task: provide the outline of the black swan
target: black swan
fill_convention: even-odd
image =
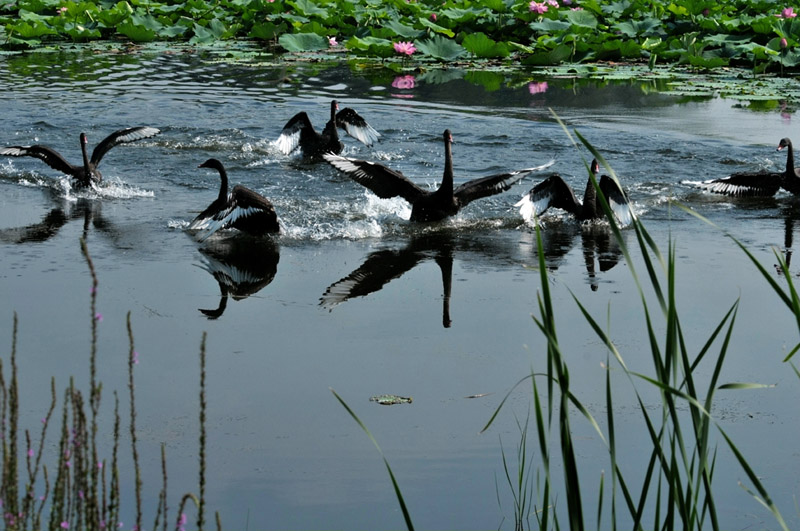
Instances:
[[[400,196],[412,205],[411,221],[429,222],[437,221],[456,214],[460,209],[474,200],[503,192],[530,173],[541,170],[552,165],[554,160],[540,166],[471,180],[454,188],[453,166],[451,145],[453,141],[450,131],[446,129],[443,134],[445,150],[445,166],[441,185],[438,190],[432,192],[419,187],[399,172],[376,163],[348,158],[332,154],[326,154],[322,157],[339,170],[349,175],[352,179],[369,189],[379,197],[385,199]]]
[[[580,221],[603,219],[603,210],[591,179],[587,183],[582,204],[576,197],[573,191],[560,175],[553,174],[530,190],[515,206],[520,207],[520,213],[526,221],[530,221],[534,215],[542,215],[550,206],[562,209],[572,214]],[[606,175],[602,175],[599,180],[599,187],[620,224],[625,225],[629,224],[633,218],[633,214],[626,197],[615,181]],[[599,172],[599,165],[596,159],[592,159],[591,171],[596,177]]]
[[[782,138],[779,143],[777,151],[787,150],[787,158],[786,167],[783,172],[771,172],[762,170],[757,172],[738,172],[722,178],[695,183],[699,188],[716,193],[733,196],[745,197],[769,197],[775,195],[781,187],[794,195],[800,195],[800,175],[794,165],[792,141],[788,138]]]
[[[280,229],[276,212],[270,201],[259,194],[241,185],[235,185],[229,195],[227,173],[222,163],[218,160],[212,158],[197,167],[215,169],[220,173],[221,183],[218,198],[213,202],[190,223],[189,229],[207,231],[200,241],[205,240],[218,230],[231,227],[250,234],[257,235],[268,233],[278,233]]]
[[[325,153],[340,153],[344,147],[338,136],[338,128],[344,128],[348,134],[368,146],[372,145],[381,135],[371,126],[353,108],[345,108],[339,111],[338,102],[334,99],[331,103],[330,119],[320,134],[313,127],[306,112],[301,112],[292,117],[283,128],[277,141],[277,145],[280,151],[287,155],[294,151],[299,145],[305,157],[318,159]]]
[[[102,158],[110,149],[119,144],[133,142],[154,136],[160,133],[160,130],[152,127],[142,126],[118,130],[108,136],[96,146],[89,160],[87,153],[87,138],[84,132],[80,133],[80,141],[83,161],[82,165],[77,166],[69,163],[56,151],[44,145],[20,146],[12,146],[0,149],[0,155],[19,157],[28,156],[40,159],[54,169],[71,176],[79,186],[88,186],[95,182],[102,181],[102,174],[96,169]]]

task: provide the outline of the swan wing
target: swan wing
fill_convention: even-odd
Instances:
[[[370,190],[379,197],[385,199],[399,196],[412,203],[425,194],[425,192],[401,173],[380,164],[367,161],[354,159],[328,153],[322,156],[325,160],[340,171],[346,174],[352,179]]]
[[[694,185],[701,189],[715,193],[726,195],[735,196],[765,197],[772,196],[779,190],[784,173],[762,171],[760,172],[747,172],[735,173],[723,178],[716,179],[698,182],[684,181],[685,183]]]
[[[454,195],[463,206],[477,199],[501,193],[510,189],[514,184],[533,172],[540,171],[552,165],[556,161],[552,160],[539,166],[490,176],[472,180],[462,184],[454,190]]]
[[[627,197],[623,191],[613,179],[607,175],[603,175],[600,179],[599,186],[608,201],[609,206],[617,219],[620,225],[625,226],[630,224],[633,220],[635,216],[629,202]]]
[[[344,108],[337,113],[336,120],[338,126],[345,129],[346,133],[366,145],[370,146],[377,141],[381,135],[360,115],[356,111],[351,108]]]
[[[236,185],[229,195],[226,205],[211,215],[197,218],[190,224],[190,229],[196,229],[208,231],[199,239],[203,242],[218,230],[234,226],[238,221],[255,216],[265,218],[265,222],[277,223],[277,214],[271,202],[259,194],[240,185]]]
[[[160,133],[159,129],[153,127],[143,126],[133,127],[120,130],[114,132],[101,141],[94,149],[90,160],[91,164],[96,166],[102,158],[110,149],[119,144],[132,142],[152,137]]]
[[[302,143],[306,143],[309,138],[317,137],[318,133],[314,129],[306,112],[300,112],[291,118],[285,125],[276,141],[277,146],[280,151],[286,155],[290,154],[293,151]]]
[[[513,206],[520,208],[520,212],[524,220],[528,222],[536,215],[541,215],[551,206],[565,210],[575,215],[580,212],[581,206],[569,185],[557,174],[553,174],[534,187]]]
[[[69,164],[58,152],[44,145],[34,145],[32,146],[11,146],[0,149],[0,155],[17,157],[28,156],[41,160],[54,169],[65,174],[75,176],[80,169]]]

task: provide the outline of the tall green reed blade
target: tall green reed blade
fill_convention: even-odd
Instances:
[[[798,294],[784,258],[777,250],[772,250],[786,281],[788,289],[788,294],[772,276],[770,272],[763,266],[747,247],[731,234],[700,214],[683,205],[675,204],[678,208],[704,222],[718,229],[729,238],[740,248],[756,267],[763,277],[774,291],[794,315],[800,332],[800,297]],[[800,348],[799,342],[782,361],[789,361],[796,353]]]
[[[405,520],[406,526],[409,531],[413,531],[414,528],[408,510],[396,479],[388,462],[376,440],[368,429],[360,419],[340,396],[331,388],[330,390],[336,398],[367,435],[379,452],[383,460],[389,474],[399,503]]]

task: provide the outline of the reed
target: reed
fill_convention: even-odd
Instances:
[[[571,294],[587,325],[606,347],[606,426],[604,431],[571,389],[565,353],[560,348],[540,230],[536,227],[541,285],[538,301],[539,314],[532,318],[545,340],[546,368],[542,373],[533,371],[514,386],[512,391],[525,381],[530,381],[539,445],[538,467],[544,482],[536,498],[531,500],[537,519],[537,529],[585,529],[585,497],[588,481],[581,482],[570,421],[576,411],[588,421],[608,450],[610,468],[610,485],[605,487],[605,477],[601,474],[595,528],[600,529],[626,527],[637,529],[720,529],[713,483],[719,441],[725,443],[752,484],[751,494],[771,512],[781,529],[788,529],[780,513],[750,464],[712,415],[714,397],[716,390],[761,387],[757,384],[719,383],[736,318],[739,301],[723,312],[718,323],[701,346],[694,351],[687,343],[681,327],[678,302],[675,296],[677,264],[673,240],[669,240],[667,254],[663,255],[641,221],[635,218],[632,227],[646,274],[640,277],[636,264],[610,209],[587,165],[587,170],[602,202],[606,219],[625,257],[641,301],[652,364],[652,373],[644,374],[630,370],[613,341],[610,325],[604,326]],[[641,476],[626,478],[621,471],[615,433],[613,390],[618,384],[611,376],[621,373],[633,390],[640,409],[643,429],[651,447],[648,464]],[[800,330],[800,300],[790,281],[788,292],[779,291],[781,297],[797,317]],[[617,181],[615,173],[602,156],[580,133],[574,132],[577,138],[608,171],[611,177]],[[657,389],[662,407],[650,414],[642,395],[643,391]],[[704,383],[697,376],[697,367],[705,360],[713,364],[712,376]],[[558,459],[564,477],[554,478],[550,473],[551,459]],[[509,391],[483,429],[492,425],[510,395]],[[566,511],[555,512],[556,500],[566,498]],[[779,285],[759,266],[764,275],[778,292]],[[527,447],[524,435],[518,447]],[[613,312],[609,306],[607,319],[609,323]],[[754,256],[739,244],[756,264]],[[569,138],[576,144],[570,132],[564,127]],[[721,435],[721,441],[713,436],[715,431]],[[541,386],[536,382],[543,379],[547,385]]]
[[[28,429],[24,433],[26,456],[22,464],[18,454],[20,434],[17,353],[18,317],[14,314],[9,362],[10,374],[6,374],[0,359],[0,436],[3,464],[0,486],[4,528],[8,530],[71,529],[94,530],[122,528],[121,511],[119,461],[121,426],[118,394],[114,392],[112,459],[110,464],[98,459],[98,428],[101,418],[102,384],[96,379],[98,324],[103,318],[97,310],[98,279],[85,241],[81,240],[81,248],[92,278],[90,293],[90,345],[88,402],[71,377],[63,395],[61,417],[53,479],[44,458],[47,436],[58,403],[55,378],[51,380],[51,403],[43,422],[37,445]],[[130,313],[127,314],[127,326],[129,345],[128,360],[129,380],[131,456],[134,470],[135,516],[134,529],[141,529],[144,513],[137,441],[134,372],[138,362]],[[203,530],[204,522],[206,411],[205,378],[205,333],[201,342],[200,400],[200,462],[199,497],[189,492],[183,496],[175,529],[183,529],[187,519],[183,511],[186,500],[193,500],[198,508],[197,528]],[[155,513],[153,530],[161,523],[164,530],[168,530],[166,449],[162,443],[162,484]],[[221,528],[220,517],[216,516],[217,529]],[[23,465],[24,476],[19,472]]]

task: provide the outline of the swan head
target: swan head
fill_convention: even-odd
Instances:
[[[450,144],[454,143],[454,141],[450,130],[446,129],[443,134],[443,138],[445,143],[450,143]]]
[[[214,158],[210,158],[198,166],[200,168],[210,168],[219,170],[223,170],[223,165],[219,160]]]
[[[597,159],[593,159],[591,163],[590,168],[591,173],[595,175],[595,176],[599,174],[600,171],[599,166]]]
[[[87,135],[83,132],[81,132],[79,136],[81,144],[84,145],[88,144],[88,140]]]
[[[780,151],[787,147],[791,147],[793,145],[792,144],[791,140],[787,137],[781,139],[777,148],[777,151]]]

